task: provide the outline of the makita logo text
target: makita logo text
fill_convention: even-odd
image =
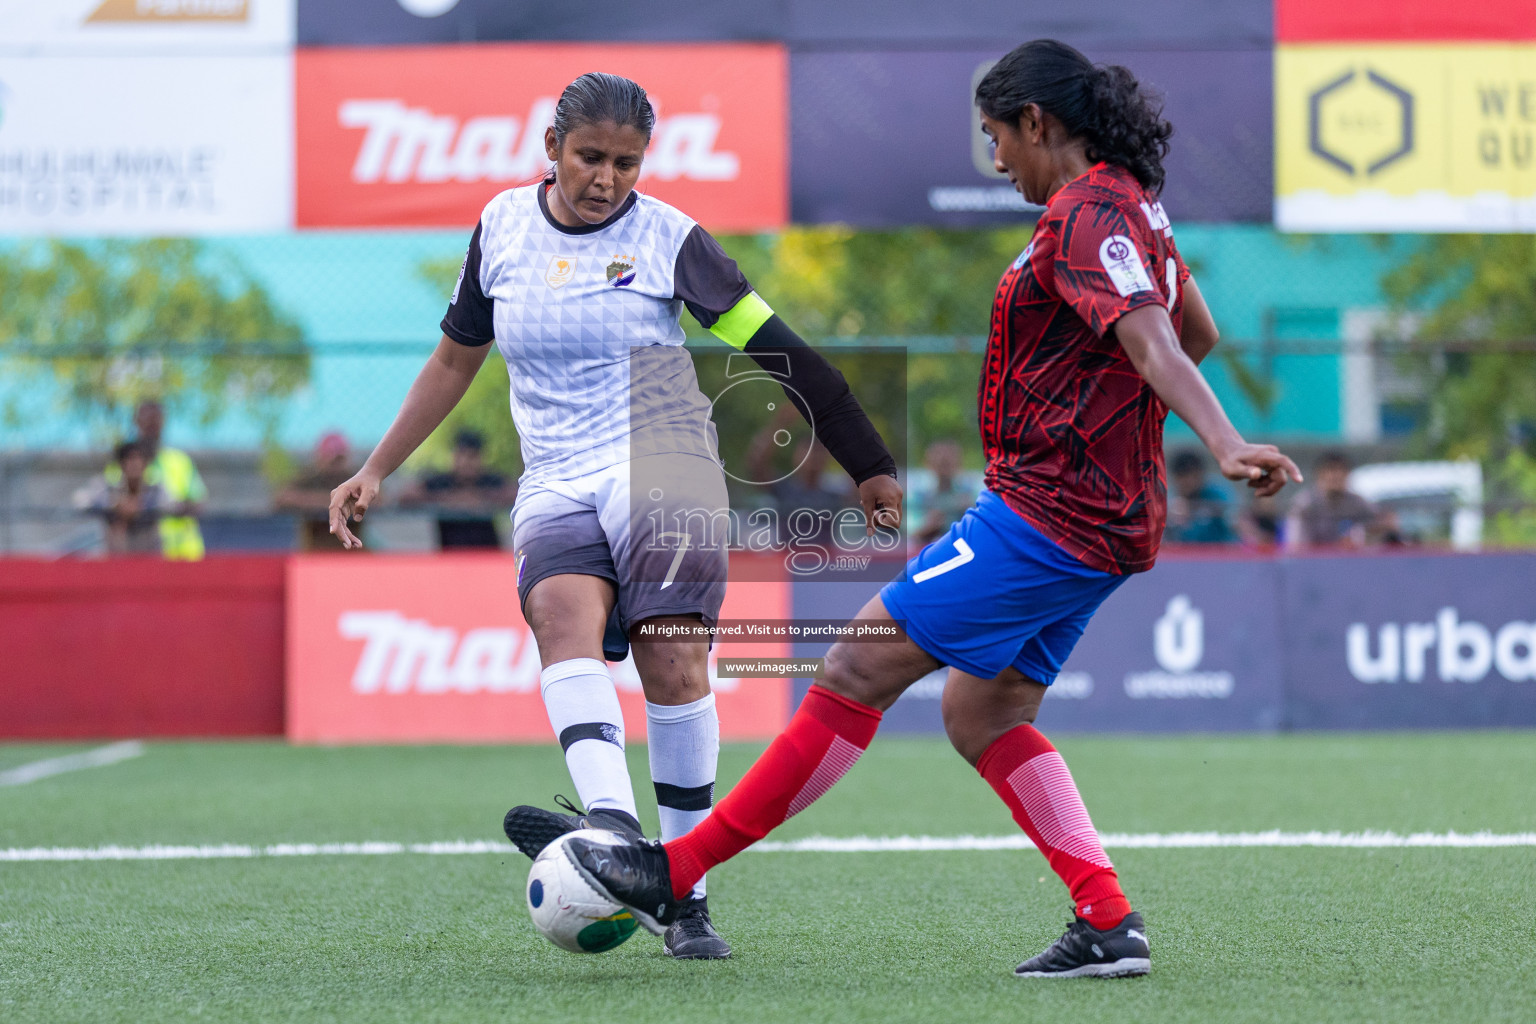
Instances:
[[[1491,670],[1510,682],[1536,681],[1536,622],[1511,621],[1495,630],[1476,621],[1460,621],[1456,607],[1441,608],[1433,622],[1382,624],[1376,632],[1374,646],[1370,629],[1365,623],[1350,624],[1346,633],[1346,657],[1349,672],[1363,683],[1422,682],[1432,667],[1440,681],[1474,683],[1486,678]]]
[[[540,687],[541,663],[536,641],[527,625],[462,630],[408,617],[395,610],[353,610],[340,613],[336,626],[341,639],[364,642],[351,678],[352,689],[358,694],[537,693]],[[616,689],[626,692],[642,693],[642,685],[632,656],[609,666]],[[712,689],[723,693],[736,690],[740,680],[716,676],[717,645],[709,653],[708,674]]]
[[[345,100],[337,111],[340,126],[365,131],[352,170],[352,181],[363,184],[379,183],[508,182],[534,179],[549,165],[544,148],[544,131],[553,121],[556,99],[542,96],[534,101],[526,118],[510,116],[481,116],[464,120],[390,98]],[[740,175],[738,154],[714,149],[722,125],[719,116],[706,113],[681,113],[657,118],[641,177],[660,180],[733,181]]]
[[[541,666],[537,646],[528,629],[482,628],[465,632],[406,617],[394,611],[351,611],[340,614],[338,628],[344,639],[366,641],[352,676],[352,688],[358,693],[532,692],[538,690]]]

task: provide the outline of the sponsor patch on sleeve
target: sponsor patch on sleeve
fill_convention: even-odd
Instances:
[[[1154,290],[1146,269],[1132,242],[1127,236],[1116,234],[1104,239],[1099,248],[1099,256],[1103,267],[1121,296],[1128,296],[1136,293]]]

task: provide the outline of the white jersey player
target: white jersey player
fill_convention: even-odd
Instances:
[[[707,399],[701,394],[678,319],[684,307],[719,339],[772,367],[789,398],[857,484],[869,525],[899,521],[901,498],[894,461],[840,375],[773,313],[713,238],[684,213],[634,190],[654,122],[654,110],[639,85],[618,76],[594,73],[579,77],[563,93],[545,143],[555,169],[541,182],[500,193],[482,213],[442,326],[443,338],[363,469],[331,495],[331,529],[349,546],[360,545],[346,524],[361,519],[385,478],[429,435],[461,398],[494,342],[510,368],[511,408],[526,463],[513,514],[519,597],[540,651],[543,700],[585,810],[564,814],[523,804],[507,813],[506,834],[530,857],[568,831],[588,825],[639,834],[635,800],[624,757],[624,727],[615,687],[604,660],[622,660],[634,629],[641,624],[684,626],[682,638],[636,642],[633,652],[647,702],[650,764],[664,840],[684,834],[710,811],[720,733],[707,675],[708,636],[724,598],[727,538],[660,532],[663,525],[712,522],[728,505]],[[665,938],[665,952],[678,958],[721,958],[731,950],[711,925],[702,879]]]

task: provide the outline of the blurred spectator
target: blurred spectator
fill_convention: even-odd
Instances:
[[[823,543],[831,539],[833,519],[843,509],[860,507],[857,495],[847,477],[840,472],[828,473],[830,454],[820,442],[808,437],[795,443],[787,465],[792,468],[787,473],[775,463],[777,451],[791,435],[781,426],[797,414],[787,402],[778,416],[753,438],[747,453],[748,469],[752,480],[761,482],[777,512],[781,544],[790,536]],[[818,517],[815,530],[809,529],[804,516],[796,517],[803,509]]]
[[[160,500],[157,529],[161,551],[165,558],[176,560],[198,560],[204,557],[205,547],[197,519],[207,499],[207,488],[190,457],[183,451],[161,445],[165,410],[159,401],[145,400],[137,406],[134,417],[137,436],[134,440],[145,460],[144,483],[160,490]],[[105,481],[111,487],[123,482],[120,462],[114,462],[105,469]]]
[[[1177,454],[1171,463],[1171,484],[1164,541],[1176,544],[1224,544],[1234,542],[1238,537],[1228,522],[1228,500],[1225,492],[1207,480],[1205,463],[1201,455],[1193,451],[1184,451]]]
[[[924,468],[910,474],[906,501],[908,520],[910,524],[909,541],[917,549],[935,541],[974,504],[984,484],[981,473],[963,470],[963,451],[959,443],[952,440],[941,440],[930,443],[924,454]]]
[[[139,554],[161,554],[163,547],[160,525],[162,513],[168,504],[163,487],[148,480],[149,461],[144,445],[131,441],[118,444],[108,471],[77,496],[77,505],[105,518],[108,555]]]
[[[1251,495],[1249,502],[1238,517],[1237,526],[1238,532],[1244,544],[1261,548],[1274,548],[1282,542],[1284,522],[1276,496],[1261,496]]]
[[[1358,547],[1369,543],[1392,539],[1395,532],[1394,517],[1347,488],[1351,464],[1347,456],[1339,452],[1331,452],[1322,456],[1314,468],[1315,484],[1297,496],[1290,508],[1285,527],[1285,542],[1288,549],[1298,550],[1313,547]]]
[[[338,551],[347,549],[329,532],[329,511],[330,491],[351,477],[350,445],[342,434],[333,431],[322,436],[315,445],[310,466],[292,479],[274,498],[276,509],[301,513],[298,542],[301,551]],[[365,523],[350,523],[351,532],[360,537]]]
[[[515,500],[517,487],[499,473],[487,469],[483,462],[483,437],[473,431],[462,431],[456,436],[450,471],[424,474],[400,499],[403,505],[427,506],[436,509],[439,549],[496,549],[502,546],[496,518],[505,514]]]

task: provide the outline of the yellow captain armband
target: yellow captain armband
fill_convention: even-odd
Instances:
[[[735,349],[742,350],[763,324],[774,315],[774,311],[754,291],[743,297],[729,310],[724,313],[709,330],[718,338]]]

